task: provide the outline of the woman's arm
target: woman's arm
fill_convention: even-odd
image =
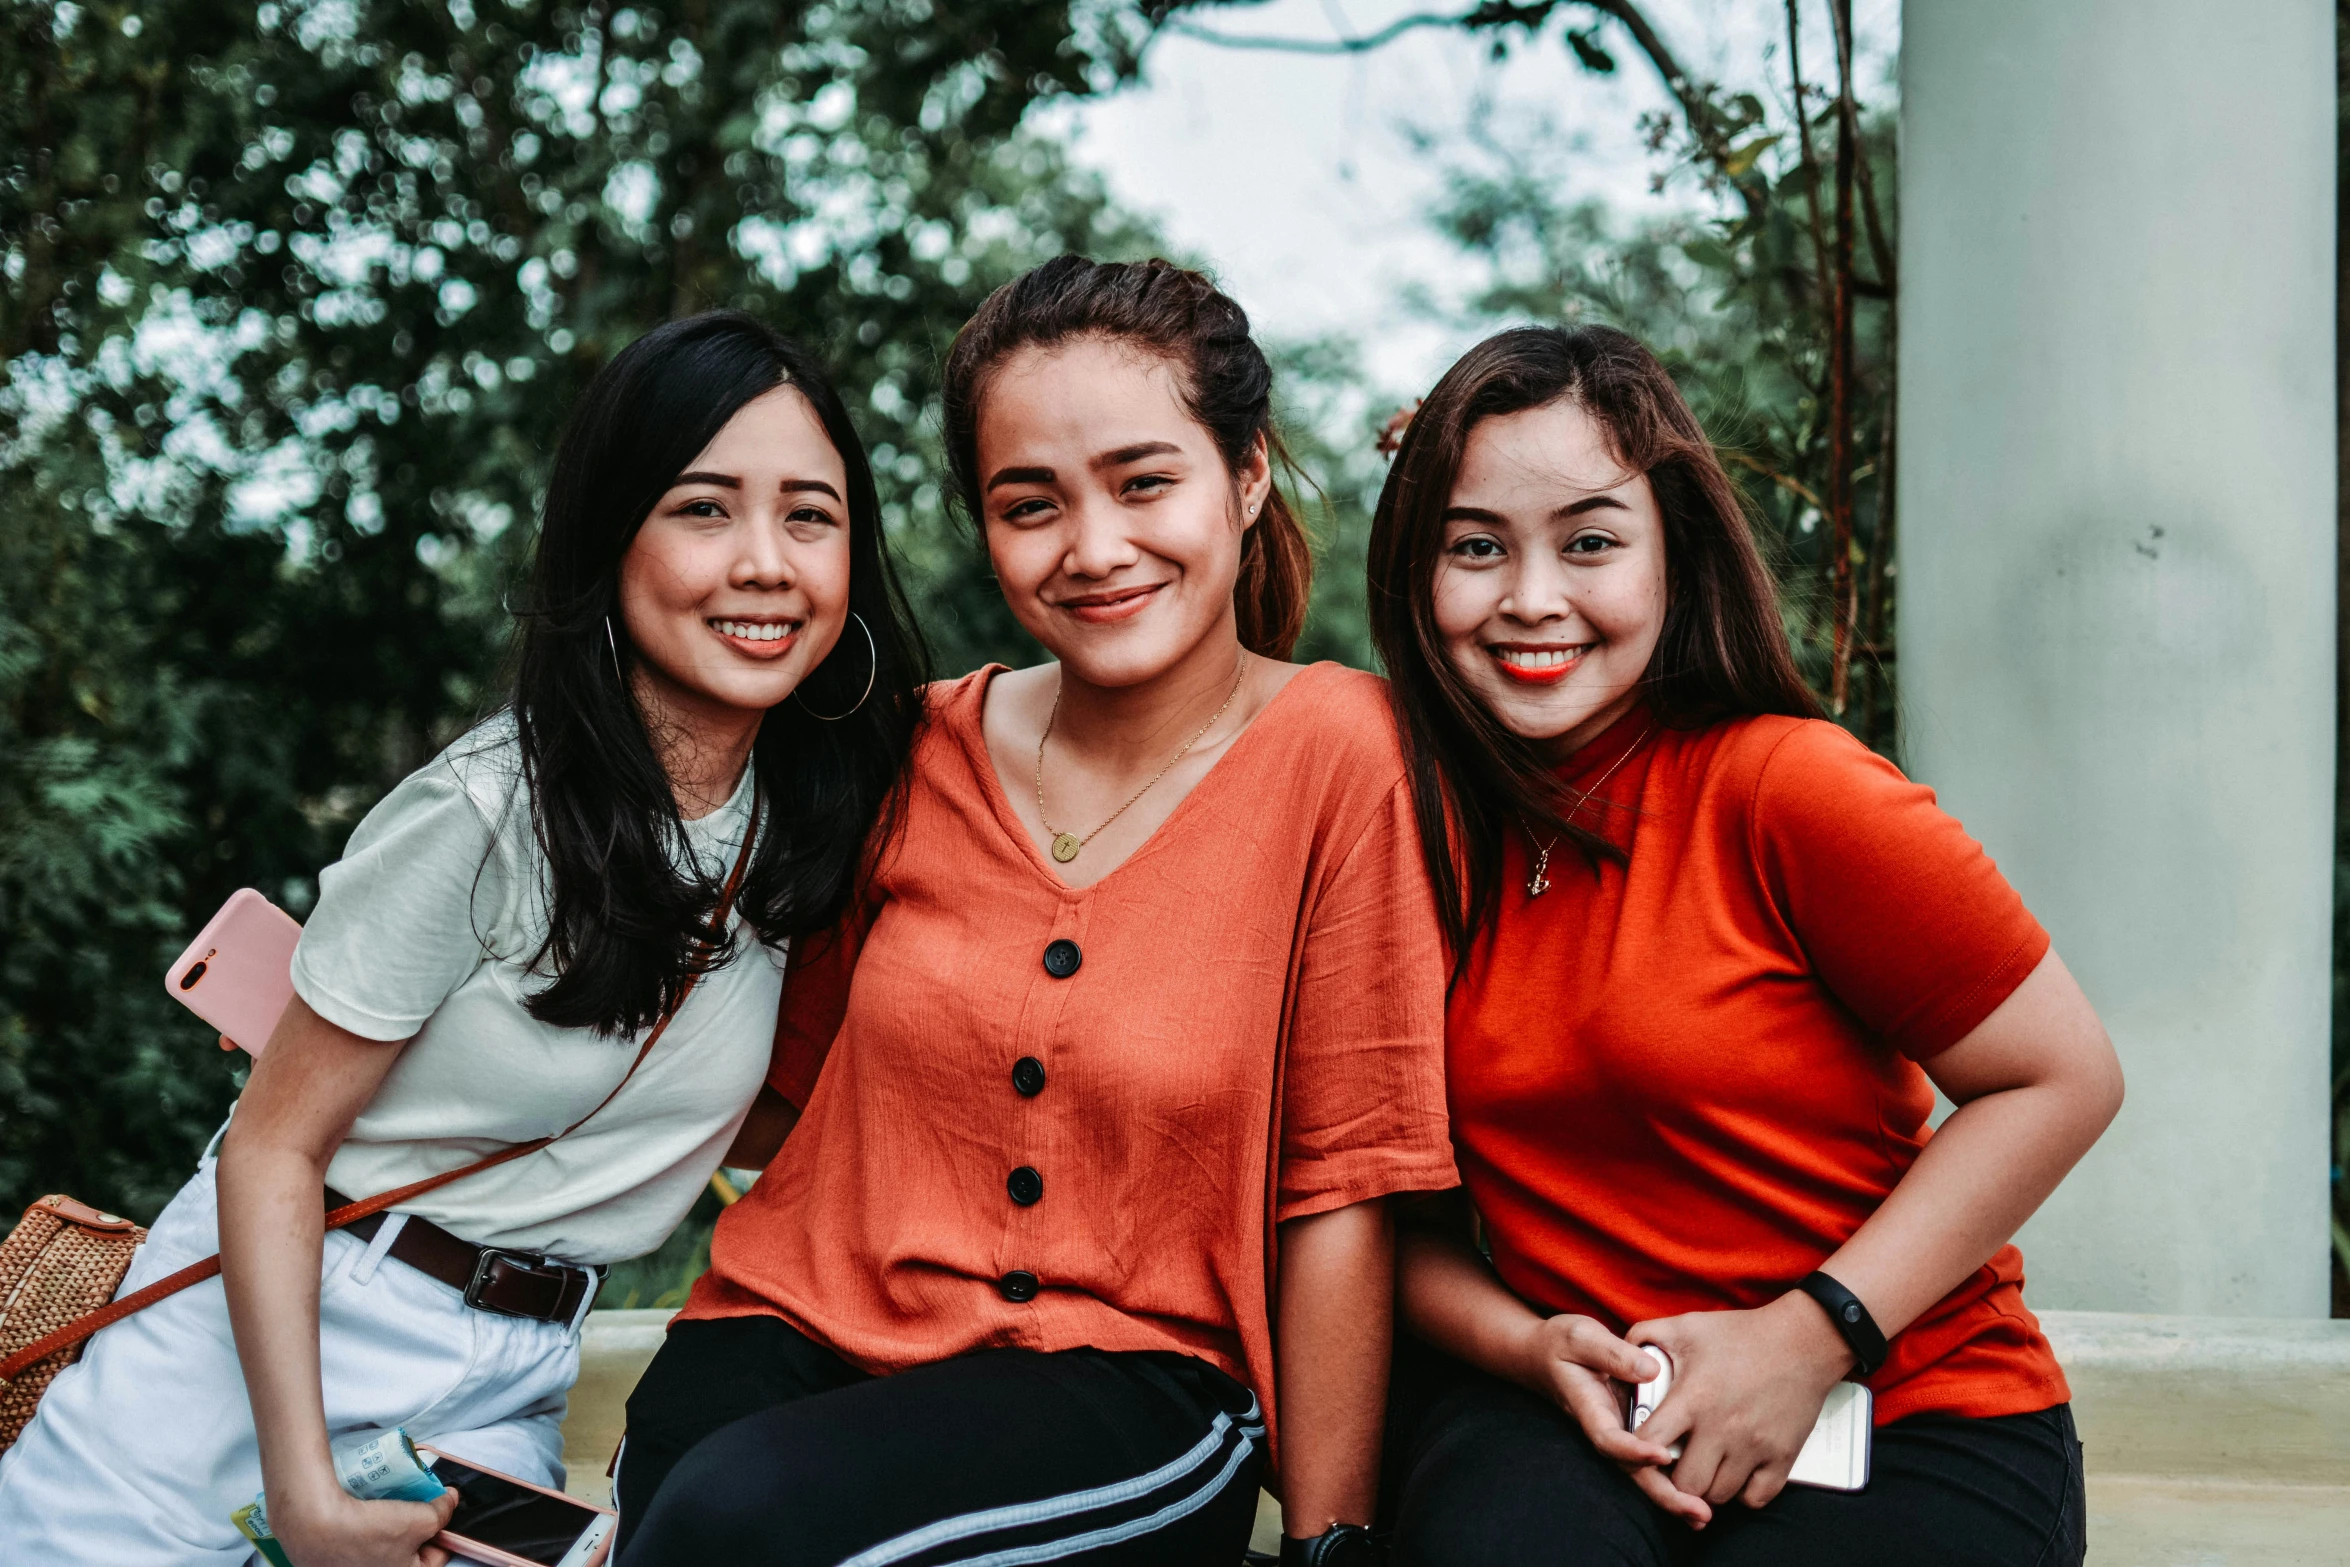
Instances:
[[[326,1167],[404,1047],[356,1036],[316,1015],[297,995],[258,1058],[224,1142],[217,1170],[223,1284],[258,1437],[271,1527],[300,1567],[439,1567],[447,1553],[426,1544],[454,1511],[453,1491],[434,1504],[356,1500],[341,1489],[330,1460],[321,1386],[318,1326]]]
[[[763,1170],[770,1163],[799,1119],[801,1111],[772,1087],[763,1084],[722,1162],[725,1168]]]
[[[1703,1500],[1676,1490],[1658,1466],[1671,1462],[1666,1447],[1624,1429],[1622,1410],[1610,1381],[1637,1382],[1655,1376],[1656,1362],[1587,1316],[1568,1314],[1543,1317],[1510,1291],[1471,1245],[1467,1202],[1457,1193],[1416,1200],[1407,1206],[1399,1230],[1398,1296],[1406,1328],[1452,1356],[1518,1385],[1553,1403],[1575,1420],[1598,1452],[1626,1466],[1643,1492],[1664,1509],[1702,1528],[1712,1512]]]
[[[1979,1027],[1924,1063],[1929,1075],[1958,1106],[1879,1208],[1821,1268],[1859,1297],[1890,1339],[1988,1260],[2038,1207],[2113,1119],[2123,1099],[2122,1075],[2111,1043],[2079,986],[2053,952]],[[1633,1326],[1631,1342],[1659,1344],[1675,1359],[1674,1389],[1648,1428],[1661,1443],[1687,1439],[1674,1483],[1719,1505],[1735,1498],[1759,1507],[1778,1493],[1829,1389],[1853,1367],[1852,1355],[1823,1310],[1807,1295],[1795,1291],[1752,1311],[1696,1313]]]
[[[1372,1522],[1391,1342],[1394,1289],[1394,1234],[1385,1200],[1372,1200],[1281,1224],[1276,1376],[1283,1435],[1282,1489],[1284,1533],[1294,1538],[1309,1539],[1342,1522],[1367,1526]]]

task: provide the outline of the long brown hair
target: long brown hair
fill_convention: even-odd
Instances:
[[[1643,681],[1646,699],[1661,723],[1684,728],[1749,714],[1819,717],[1819,706],[1797,671],[1780,617],[1774,582],[1757,546],[1742,498],[1666,369],[1640,342],[1619,330],[1591,327],[1509,329],[1473,347],[1439,381],[1406,430],[1375,512],[1368,553],[1369,616],[1406,750],[1424,851],[1459,976],[1473,940],[1498,912],[1504,839],[1515,823],[1558,833],[1595,860],[1621,853],[1610,841],[1568,819],[1573,804],[1534,745],[1506,730],[1454,669],[1434,618],[1433,590],[1445,533],[1444,515],[1471,432],[1481,421],[1568,400],[1603,426],[1617,460],[1649,479],[1663,519],[1668,608]]]
[[[976,445],[978,410],[992,372],[1016,351],[1090,337],[1133,344],[1175,366],[1189,413],[1213,436],[1228,466],[1236,475],[1261,437],[1276,473],[1292,465],[1271,418],[1271,370],[1241,307],[1200,274],[1158,259],[1135,263],[1100,263],[1063,255],[996,289],[957,335],[945,367],[943,397],[946,454],[957,491],[975,526],[982,516]],[[1240,640],[1250,651],[1286,660],[1304,626],[1311,587],[1312,555],[1307,532],[1277,482],[1246,534],[1234,598]]]

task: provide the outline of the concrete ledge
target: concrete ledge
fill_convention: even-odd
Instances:
[[[2182,1317],[2047,1311],[2040,1317],[2073,1386],[2075,1411],[2092,1476],[2125,1475],[2256,1484],[2350,1485],[2350,1321]]]
[[[572,1391],[563,1431],[568,1491],[601,1505],[609,1500],[608,1468],[625,1429],[625,1400],[663,1341],[672,1312],[664,1309],[592,1311],[582,1331],[580,1377]]]
[[[2289,1319],[2202,1318],[2046,1311],[2039,1314],[2071,1382],[2090,1475],[2090,1560],[2094,1567],[2350,1567],[2350,1322]],[[624,1399],[661,1343],[670,1312],[642,1310],[593,1312],[583,1334],[581,1375],[564,1429],[571,1490],[600,1502],[607,1494],[605,1471],[624,1428]],[[1278,1533],[1278,1508],[1267,1498],[1259,1514],[1260,1542]]]

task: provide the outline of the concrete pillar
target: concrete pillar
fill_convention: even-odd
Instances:
[[[2123,1118],[2022,1235],[2032,1300],[2043,1307],[2317,1317],[2327,1312],[2327,1100],[2334,685],[2334,16],[2324,0],[1908,0],[1902,41],[1899,664],[1907,764],[1988,847],[2043,921],[2113,1031],[2130,1081]]]

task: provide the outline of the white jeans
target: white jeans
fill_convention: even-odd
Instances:
[[[229,1519],[262,1488],[256,1436],[218,1278],[182,1292],[95,1335],[80,1360],[54,1379],[25,1433],[0,1461],[0,1563],[68,1567],[237,1567],[260,1560]],[[567,1325],[494,1315],[467,1308],[456,1290],[380,1254],[395,1231],[387,1222],[373,1247],[340,1232],[326,1235],[320,1291],[322,1384],[329,1432],[396,1426],[470,1461],[539,1483],[562,1485],[560,1424],[578,1367],[578,1339]],[[123,1285],[125,1292],[218,1250],[213,1161],[207,1158],[154,1224]]]

